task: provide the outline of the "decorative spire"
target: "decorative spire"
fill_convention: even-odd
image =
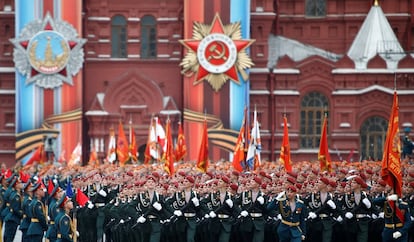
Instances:
[[[374,6],[379,6],[379,4],[378,0],[374,0]]]

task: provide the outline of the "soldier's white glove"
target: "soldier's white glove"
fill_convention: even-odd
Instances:
[[[93,203],[89,202],[88,203],[87,207],[90,209],[92,209],[94,207]]]
[[[208,219],[210,217],[209,214],[205,214],[204,217],[204,218]]]
[[[155,202],[155,204],[154,202],[152,206],[158,211],[160,211],[162,208],[161,204],[159,202]]]
[[[336,205],[335,204],[332,200],[328,200],[327,203],[332,209],[336,209]]]
[[[107,195],[107,193],[102,189],[98,192],[101,196],[106,197]]]
[[[225,199],[226,204],[231,208],[233,207],[233,201],[231,199],[227,199],[226,201]]]
[[[392,194],[393,195],[389,195],[387,198],[388,201],[397,201],[398,197],[396,194]]]
[[[384,218],[384,212],[380,212],[378,215],[379,218]]]
[[[76,237],[79,237],[80,233],[79,235],[79,231],[76,231],[75,235],[76,233]]]
[[[125,222],[122,218],[120,221],[121,225],[122,224]]]
[[[308,218],[313,219],[315,219],[317,217],[316,213],[312,212],[309,212],[308,217]]]
[[[210,211],[209,215],[211,218],[215,218],[217,216],[215,212],[214,211]]]
[[[279,193],[276,198],[277,201],[282,201],[286,200],[285,191],[283,191]]]
[[[263,196],[259,196],[257,199],[257,200],[262,206],[264,203],[264,197]]]
[[[197,207],[199,206],[199,199],[197,197],[193,197],[191,200],[196,208]]]
[[[371,202],[368,200],[370,199],[364,198],[362,201],[367,208],[369,209],[371,206]]]
[[[339,222],[342,222],[343,220],[342,216],[339,215],[336,220]]]
[[[414,217],[412,216],[410,216],[411,221],[414,221]]]
[[[50,216],[47,216],[47,221],[50,221],[51,220]]]
[[[353,218],[353,214],[351,212],[347,212],[345,215],[346,218],[351,219]]]
[[[373,213],[372,216],[371,214],[372,219],[377,219],[379,217],[377,215]]]
[[[282,220],[282,218],[281,214],[278,214],[277,217],[278,220]]]
[[[396,239],[400,238],[402,236],[401,232],[397,231],[393,233],[393,238]]]
[[[174,212],[174,216],[175,215],[178,217],[182,216],[182,212],[179,210],[175,210]]]
[[[144,216],[140,216],[137,221],[139,223],[145,223],[146,219]]]
[[[301,235],[301,239],[303,242],[306,238],[305,235]]]
[[[242,210],[244,211],[241,211],[240,215],[243,217],[247,217],[248,216],[248,212],[246,210]]]

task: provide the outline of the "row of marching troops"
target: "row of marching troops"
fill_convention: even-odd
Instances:
[[[398,196],[379,176],[379,170],[375,167],[341,167],[332,172],[321,172],[313,166],[306,163],[288,173],[280,166],[258,171],[241,173],[227,169],[219,169],[200,174],[192,169],[183,169],[170,176],[155,168],[105,166],[99,167],[58,168],[50,167],[45,171],[3,171],[1,175],[1,221],[4,227],[3,241],[13,241],[17,230],[22,231],[22,241],[41,241],[45,238],[49,241],[112,241],[117,242],[140,241],[163,242],[188,241],[253,242],[272,241],[357,241],[361,242],[388,241],[413,241],[412,214],[414,210],[414,172],[408,168],[404,170],[403,196]],[[82,193],[88,201],[77,201]]]

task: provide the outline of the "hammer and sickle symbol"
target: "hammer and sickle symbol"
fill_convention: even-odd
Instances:
[[[227,60],[227,56],[226,58],[225,53],[226,51],[224,45],[222,42],[216,42],[217,44],[212,45],[209,49],[210,53],[211,53],[209,57],[208,56],[208,61],[210,61],[212,59],[223,59],[225,61]],[[221,51],[221,53],[217,47],[220,45]]]

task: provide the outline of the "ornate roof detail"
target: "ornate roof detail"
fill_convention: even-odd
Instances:
[[[302,43],[296,40],[291,39],[278,35],[274,35],[270,34],[268,39],[269,51],[269,60],[267,66],[269,68],[274,68],[278,64],[278,60],[284,56],[288,56],[292,61],[298,62],[303,60],[311,56],[316,55],[329,60],[335,62],[342,58],[342,55],[336,54],[313,46]]]
[[[390,25],[380,6],[375,3],[371,8],[348,52],[347,55],[354,61],[356,69],[367,69],[367,63],[378,54],[386,63],[388,69],[396,69],[400,60],[405,57],[404,51],[395,35],[393,30]]]

